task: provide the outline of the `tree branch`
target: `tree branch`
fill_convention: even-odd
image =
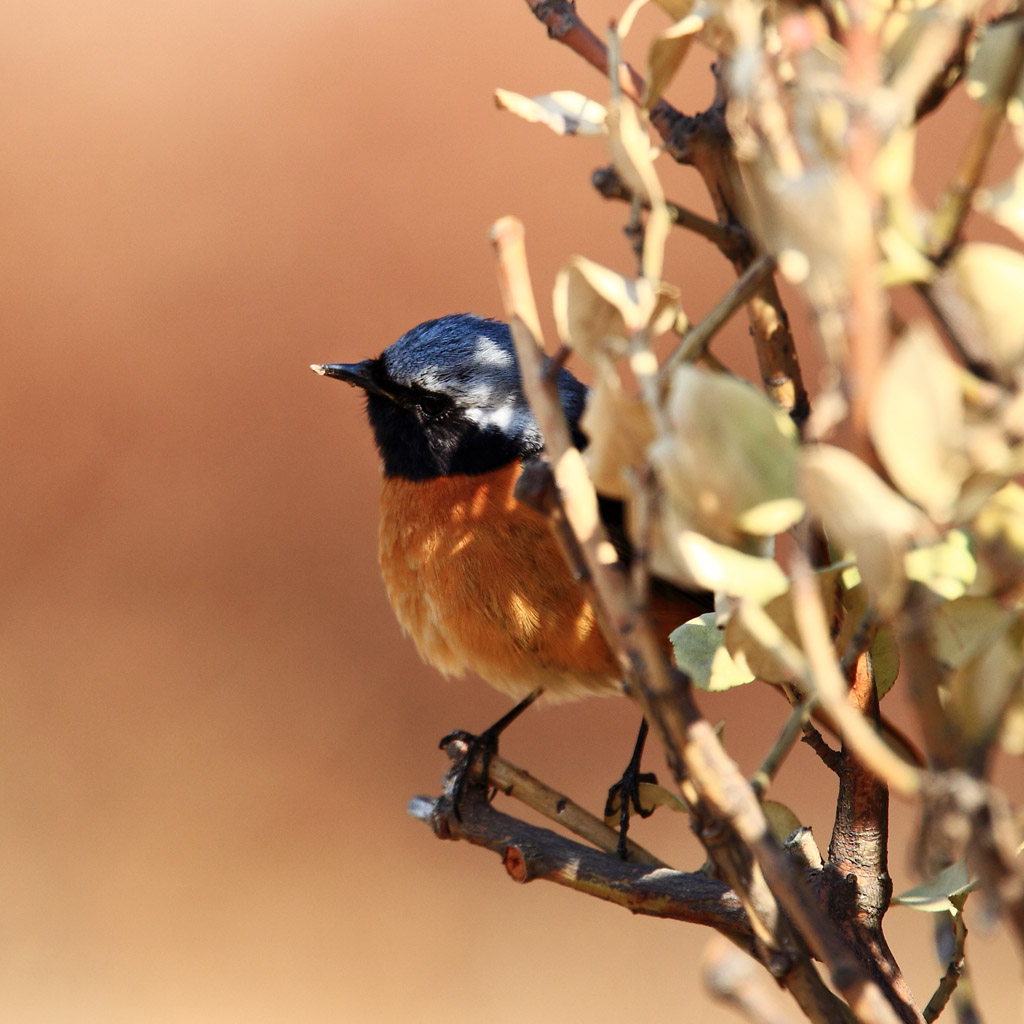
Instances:
[[[494,810],[478,788],[468,791],[456,818],[449,795],[433,799],[419,795],[409,804],[409,814],[431,826],[438,838],[467,841],[499,854],[510,877],[520,883],[543,879],[623,907],[635,913],[704,925],[722,932],[745,948],[752,949],[751,930],[741,903],[725,884],[706,875],[630,863]]]
[[[973,197],[978,186],[999,132],[1005,122],[1005,110],[1007,102],[1017,88],[1024,66],[1024,24],[1018,30],[1014,58],[1006,63],[1003,74],[987,101],[984,115],[946,192],[939,203],[933,224],[931,250],[934,260],[940,265],[946,261],[958,243],[964,222],[970,210]]]
[[[725,256],[732,260],[749,257],[752,247],[749,235],[739,225],[717,223],[672,202],[666,201],[666,206],[673,224],[691,231],[705,238],[717,246]],[[635,197],[612,166],[606,166],[593,171],[592,182],[595,189],[606,199],[632,202]]]

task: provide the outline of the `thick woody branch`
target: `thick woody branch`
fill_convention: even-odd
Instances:
[[[725,884],[706,875],[631,863],[496,811],[477,790],[470,791],[460,807],[460,815],[456,818],[450,798],[416,797],[409,805],[410,814],[430,825],[439,838],[466,841],[498,853],[511,879],[520,883],[542,879],[615,904],[636,913],[704,925],[722,932],[746,948],[752,948],[751,930],[741,903]]]
[[[862,951],[862,960],[902,998],[904,1020],[920,1022],[921,1016],[882,931],[882,920],[891,900],[892,884],[887,865],[889,794],[884,782],[872,773],[853,751],[845,747],[842,752],[836,815],[827,864],[823,873],[832,919],[837,921],[851,943]],[[864,652],[854,663],[848,704],[877,728],[880,720],[877,693],[870,655]]]

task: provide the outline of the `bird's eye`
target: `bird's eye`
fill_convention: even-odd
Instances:
[[[434,393],[427,392],[420,395],[417,400],[417,404],[426,415],[433,417],[439,416],[449,409],[451,405],[451,401],[448,397]]]

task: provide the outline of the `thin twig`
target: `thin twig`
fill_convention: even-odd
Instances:
[[[775,265],[774,257],[763,252],[743,273],[716,306],[684,335],[679,345],[666,360],[661,372],[662,378],[666,379],[682,363],[695,361],[705,355],[708,346],[716,334],[739,308],[751,300],[774,271]]]
[[[939,1017],[966,974],[965,951],[967,930],[961,908],[955,913],[937,914],[935,923],[937,944],[945,944],[946,933],[952,932],[954,946],[945,972],[923,1012],[923,1016],[927,1024],[931,1024]]]
[[[1007,101],[1014,94],[1024,70],[1024,24],[1018,30],[1015,50],[1012,59],[1006,63],[1002,76],[996,84],[977,129],[947,190],[940,202],[933,222],[931,252],[936,262],[941,264],[947,260],[958,243],[964,222],[970,210],[973,196],[979,184],[1000,129],[1005,122],[1004,115]]]
[[[818,700],[814,694],[793,708],[783,728],[771,749],[755,772],[750,781],[752,787],[760,796],[765,793],[785,759],[804,732]]]
[[[487,788],[494,787],[506,795],[517,800],[607,853],[616,854],[619,844],[619,833],[568,797],[535,778],[527,772],[494,753],[488,761]],[[668,867],[665,863],[632,840],[626,839],[627,861],[655,867]],[[457,763],[465,756],[466,742],[455,738],[449,745],[448,754]]]
[[[739,225],[721,224],[711,220],[673,202],[666,201],[666,205],[673,224],[698,234],[714,244],[729,258],[736,258],[751,249],[751,242],[746,232]],[[634,196],[611,165],[595,170],[592,175],[592,185],[605,199],[633,202]]]
[[[822,707],[834,721],[845,743],[849,744],[878,777],[884,779],[891,789],[911,797],[919,792],[922,785],[922,772],[899,757],[857,711],[850,707],[846,699],[847,686],[837,663],[819,587],[809,563],[799,550],[794,556],[793,591],[793,606],[803,651],[792,645],[797,667],[802,663],[806,674],[797,675],[812,685],[808,692],[818,693]]]

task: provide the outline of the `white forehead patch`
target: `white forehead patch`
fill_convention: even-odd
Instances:
[[[474,361],[482,365],[507,367],[513,365],[513,355],[487,335],[481,334],[477,336],[474,348]]]

